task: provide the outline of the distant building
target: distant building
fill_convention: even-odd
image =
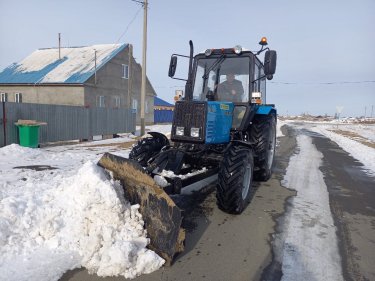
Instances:
[[[20,62],[12,64],[0,72],[0,101],[48,104],[68,105],[92,107],[104,107],[115,108],[132,107],[137,113],[137,124],[140,120],[141,67],[132,56],[131,45],[127,44],[107,44],[82,47],[50,48],[37,50]],[[153,123],[153,99],[156,94],[151,84],[147,78],[146,91],[145,118],[146,123]]]
[[[167,102],[155,96],[154,99],[154,122],[157,123],[171,123],[173,119],[174,105]]]

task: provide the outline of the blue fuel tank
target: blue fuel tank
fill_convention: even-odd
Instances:
[[[216,144],[225,143],[229,142],[230,138],[230,131],[232,124],[233,113],[234,105],[232,102],[208,101],[207,104],[206,134],[205,143],[210,144]]]

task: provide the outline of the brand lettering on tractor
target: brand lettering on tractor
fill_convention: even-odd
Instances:
[[[225,110],[229,110],[229,105],[227,104],[220,104],[220,109]]]

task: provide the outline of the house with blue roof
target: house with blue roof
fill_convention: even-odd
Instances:
[[[173,120],[174,104],[169,103],[166,101],[156,96],[154,98],[154,122],[157,123],[172,123]]]
[[[103,44],[80,47],[46,48],[36,50],[20,62],[14,63],[0,72],[0,101],[7,102],[16,102],[94,107],[121,108],[133,108],[137,113],[137,122],[139,123],[141,80],[141,65],[137,63],[132,55],[132,46],[128,44]],[[156,92],[147,78],[146,91],[145,118],[146,123],[153,123],[153,105]]]

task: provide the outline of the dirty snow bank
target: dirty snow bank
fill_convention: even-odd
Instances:
[[[65,178],[60,174],[51,177],[49,172],[31,172],[43,174],[39,178],[40,182],[24,179],[24,186],[10,186],[10,182],[2,182],[0,193],[0,275],[2,280],[39,280],[58,280],[66,270],[83,266],[91,272],[102,276],[122,275],[127,278],[132,278],[144,273],[149,273],[159,268],[165,261],[146,248],[148,241],[143,225],[142,217],[138,211],[139,205],[131,205],[122,199],[121,189],[118,183],[108,179],[102,170],[92,162],[86,162],[75,175]],[[0,155],[2,159],[12,158],[18,154],[24,158],[30,156],[40,158],[44,154],[42,150],[22,148],[16,145],[0,148]]]
[[[340,257],[338,249],[338,242],[335,228],[330,208],[327,188],[323,179],[322,173],[319,169],[322,161],[322,154],[315,148],[310,137],[301,135],[296,138],[299,149],[299,153],[291,157],[283,183],[288,188],[296,190],[297,194],[292,200],[284,219],[283,231],[277,235],[275,243],[277,249],[276,254],[276,259],[280,261],[283,273],[282,280],[343,280]]]
[[[278,119],[277,121],[276,130],[276,137],[280,137],[284,136],[284,135],[281,130],[281,127],[285,125],[288,122],[286,122],[282,120]]]
[[[346,151],[353,157],[361,162],[364,166],[367,171],[370,175],[375,175],[375,149],[365,145],[357,141],[348,138],[342,135],[329,131],[332,129],[336,129],[336,127],[328,126],[317,126],[311,129],[325,136],[338,144],[342,148]],[[372,136],[367,138],[372,141],[373,141],[375,133],[375,126],[363,126],[353,125],[351,126],[346,126],[344,130],[349,130],[357,133],[362,136]]]

